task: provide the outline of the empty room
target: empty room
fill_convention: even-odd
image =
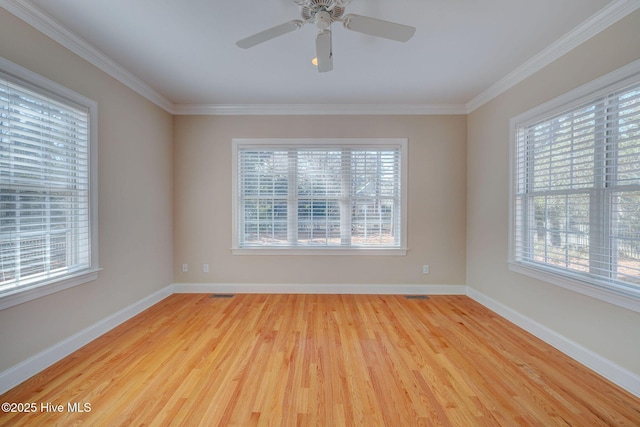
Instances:
[[[0,0],[0,425],[413,426],[640,426],[640,0],[509,1],[505,0],[220,0],[158,1]]]

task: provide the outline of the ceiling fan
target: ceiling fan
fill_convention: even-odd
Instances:
[[[353,14],[344,15],[345,8],[352,0],[291,0],[299,6],[302,20],[292,20],[245,38],[236,43],[238,47],[246,49],[301,28],[305,24],[314,24],[318,29],[316,40],[317,68],[319,72],[327,72],[333,69],[331,32],[330,28],[333,22],[342,22],[346,29],[392,40],[403,42],[407,41],[415,34],[415,28],[408,26],[359,15]]]

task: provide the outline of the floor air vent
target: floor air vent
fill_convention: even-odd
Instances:
[[[406,295],[408,296],[404,296],[408,299],[422,300],[426,300],[430,298],[429,297],[428,295]]]
[[[210,298],[233,298],[234,296],[234,294],[212,294],[211,293]]]

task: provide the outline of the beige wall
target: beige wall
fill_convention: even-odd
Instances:
[[[509,271],[507,263],[508,252],[509,178],[509,122],[510,118],[624,65],[640,57],[640,12],[635,12],[469,115],[468,120],[467,278],[469,286],[516,311],[542,324],[573,341],[635,373],[640,375],[640,314]]]
[[[101,271],[98,280],[0,311],[0,372],[84,329],[170,284],[172,279],[172,119],[170,115],[5,11],[0,8],[0,56],[52,80],[98,102],[99,172],[99,250]]]
[[[465,200],[466,116],[303,116],[177,116],[174,120],[175,131],[174,230],[175,252],[174,279],[179,283],[386,284],[438,284],[465,285]],[[409,163],[408,168],[408,254],[404,256],[257,256],[232,255],[230,251],[232,237],[231,150],[233,137],[340,138],[393,137],[408,138]],[[430,275],[422,275],[422,264],[430,264]],[[211,265],[210,273],[201,273],[204,262]],[[189,263],[189,273],[182,273],[181,263]]]

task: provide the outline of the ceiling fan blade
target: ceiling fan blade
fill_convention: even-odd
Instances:
[[[350,30],[375,36],[402,42],[408,41],[414,34],[416,29],[413,27],[381,20],[374,18],[354,14],[350,14],[343,17],[343,21],[344,27]]]
[[[319,72],[327,72],[333,69],[332,49],[331,30],[323,30],[318,33],[316,40],[317,67]]]
[[[304,25],[304,22],[300,20],[293,20],[271,28],[248,37],[241,40],[235,44],[239,47],[245,49],[249,48],[277,37],[296,30],[300,28]]]

